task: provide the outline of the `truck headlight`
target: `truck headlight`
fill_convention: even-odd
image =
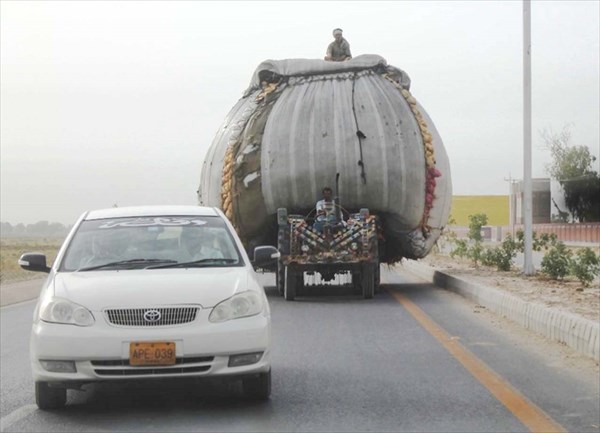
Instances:
[[[40,314],[40,319],[46,322],[54,323],[69,324],[80,326],[92,326],[95,320],[92,314],[89,310],[82,306],[65,299],[57,298],[51,298],[49,302],[42,306]]]
[[[247,291],[235,295],[223,301],[213,308],[213,309],[209,316],[209,322],[217,323],[239,318],[251,316],[258,314],[262,311],[263,305],[263,301],[258,293],[251,291]]]

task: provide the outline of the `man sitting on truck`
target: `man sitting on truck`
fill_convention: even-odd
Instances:
[[[336,214],[335,203],[332,199],[332,189],[326,186],[322,190],[322,194],[323,198],[316,203],[316,218],[313,227],[320,233],[322,233],[324,225],[327,224],[333,225],[337,223],[337,218]]]
[[[334,41],[330,43],[327,48],[326,55],[323,60],[330,61],[346,61],[351,59],[352,57],[350,50],[350,46],[348,42],[342,35],[342,29],[338,28],[333,30]]]

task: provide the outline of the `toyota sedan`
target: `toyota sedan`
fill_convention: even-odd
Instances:
[[[24,253],[18,262],[24,269],[49,273],[36,306],[30,342],[30,352],[37,406],[42,409],[53,409],[66,405],[67,389],[79,389],[86,383],[104,381],[162,379],[178,377],[218,377],[241,380],[244,393],[253,399],[266,399],[270,397],[271,381],[270,352],[271,340],[269,303],[253,268],[275,261],[279,254],[273,246],[257,247],[251,262],[231,224],[219,209],[193,206],[148,206],[90,211],[81,216],[63,244],[52,267],[47,267],[45,255],[37,253]]]

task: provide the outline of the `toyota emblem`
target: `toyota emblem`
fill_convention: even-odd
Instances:
[[[147,310],[144,314],[144,319],[148,322],[154,323],[159,321],[161,318],[161,312],[155,309],[151,309],[153,310]]]

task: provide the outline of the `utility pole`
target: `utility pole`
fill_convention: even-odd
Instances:
[[[533,224],[532,217],[532,153],[531,149],[532,135],[532,118],[531,95],[532,86],[531,83],[531,0],[523,0],[523,81],[524,117],[523,121],[524,133],[524,141],[523,145],[524,149],[524,171],[523,192],[524,204],[523,202],[524,225],[524,262],[523,273],[528,276],[534,275],[535,271],[532,258],[532,228]]]
[[[517,208],[516,204],[514,201],[515,197],[514,186],[519,180],[512,178],[510,171],[507,179],[506,177],[503,179],[509,183],[509,229],[513,239],[515,238],[515,223]]]

